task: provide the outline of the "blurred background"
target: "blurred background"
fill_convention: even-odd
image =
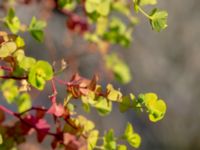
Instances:
[[[168,23],[168,28],[164,31],[159,33],[152,31],[148,21],[142,15],[140,16],[141,22],[135,29],[133,36],[134,40],[132,44],[128,49],[117,46],[111,47],[112,51],[117,51],[130,66],[133,78],[132,82],[127,85],[123,85],[112,82],[116,87],[119,87],[123,93],[127,94],[131,92],[135,94],[150,92],[154,92],[166,101],[168,107],[166,115],[164,119],[157,123],[152,123],[148,120],[148,116],[144,114],[137,114],[133,111],[122,114],[115,107],[111,115],[103,118],[94,113],[94,115],[87,115],[90,119],[95,121],[98,128],[102,131],[112,128],[116,129],[116,134],[122,133],[125,127],[127,120],[133,124],[135,131],[141,135],[142,139],[140,150],[200,150],[200,84],[200,28],[200,0],[167,0],[169,1],[159,0],[158,7],[167,10],[169,14]],[[51,62],[55,61],[58,62],[63,58],[69,62],[69,68],[61,78],[69,79],[71,73],[79,72],[83,76],[91,78],[95,72],[100,72],[104,66],[101,66],[101,60],[98,53],[94,51],[86,53],[84,49],[92,49],[92,47],[88,48],[88,44],[79,36],[68,32],[65,26],[66,17],[56,12],[54,12],[48,21],[49,21],[45,38],[45,45],[35,42],[29,35],[23,34],[27,44],[27,55],[32,55],[39,59],[45,59]],[[41,16],[42,10],[39,5],[34,4],[30,5],[21,5],[17,6],[17,14],[23,22],[30,22],[32,15]],[[21,147],[31,150],[44,150],[49,149],[48,141],[42,145],[37,144],[31,140]],[[102,84],[111,82],[103,73],[99,74]],[[43,103],[37,97],[34,103]],[[45,99],[47,95],[40,95]],[[51,90],[47,88],[46,94]],[[66,89],[58,89],[63,91]],[[64,94],[59,97],[64,97]]]

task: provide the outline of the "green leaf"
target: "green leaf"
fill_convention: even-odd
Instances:
[[[32,105],[31,100],[31,99],[28,93],[23,93],[23,95],[22,93],[16,101],[18,108],[18,112],[21,112],[19,113],[23,112],[28,109],[31,108]]]
[[[117,150],[127,150],[127,149],[126,145],[118,145],[117,148]]]
[[[86,0],[85,5],[86,12],[90,14],[96,14],[98,16],[107,16],[110,12],[110,8],[111,0]]]
[[[155,122],[156,122],[162,119],[164,116],[166,112],[166,107],[167,109],[165,102],[162,100],[158,100],[156,103],[152,104],[151,103],[150,112],[149,117],[150,121]]]
[[[99,133],[99,131],[97,130],[92,130],[89,134],[88,139],[87,137],[88,145],[88,150],[93,150],[95,147],[98,139]]]
[[[108,20],[108,18],[106,17],[99,17],[97,21],[96,30],[96,34],[101,36],[102,35],[104,34],[107,28]]]
[[[123,136],[132,147],[137,148],[139,147],[141,143],[141,139],[139,135],[140,134],[134,133],[134,131],[133,126],[129,123],[128,123],[125,130],[124,135],[125,136]]]
[[[13,55],[13,57],[18,61],[16,62],[20,62],[25,56],[24,50],[20,49],[16,51]]]
[[[110,8],[111,0],[101,0],[101,3],[97,5],[96,11],[103,16],[107,16],[109,14],[110,10]]]
[[[58,6],[62,8],[69,3],[73,2],[71,1],[73,0],[58,0]]]
[[[165,102],[162,100],[160,99],[159,101],[157,95],[154,93],[146,93],[143,98],[144,98],[145,105],[147,108],[149,113],[149,117],[150,121],[155,122],[156,122],[162,119],[164,116],[166,112],[167,107],[166,106]]]
[[[5,20],[5,25],[9,28],[11,32],[15,34],[19,32],[21,24],[19,18],[16,16],[15,15],[14,9],[10,8],[8,12],[8,15],[4,18]]]
[[[152,103],[156,102],[158,98],[157,94],[153,93],[145,93],[147,94],[142,94],[144,95],[140,97],[143,98],[146,106],[149,107],[150,107],[151,103]]]
[[[108,92],[107,98],[112,101],[116,101],[121,102],[122,98],[121,100],[122,94],[120,91],[114,89],[112,85],[110,84],[108,84],[106,88],[107,90],[107,94]]]
[[[99,114],[103,116],[104,116],[110,113],[112,109],[112,104],[109,100],[108,102],[104,97],[98,97],[97,102],[92,106],[95,107],[97,109]]]
[[[9,56],[10,55],[17,49],[17,44],[16,46],[15,42],[5,42],[5,44],[4,42],[0,48],[0,57],[4,58],[5,57]]]
[[[128,141],[128,142],[132,147],[137,148],[140,146],[141,142],[141,137],[139,136],[140,135],[135,133],[133,134],[129,137],[127,141]]]
[[[168,13],[165,11],[160,11],[156,9],[153,9],[151,13],[150,14],[151,19],[150,17],[150,23],[154,31],[155,30],[159,32],[167,27],[167,21]]]
[[[75,9],[76,7],[76,1],[74,0],[58,0],[58,6],[61,8],[65,9],[70,10],[70,11]]]
[[[81,98],[82,102],[86,104],[91,104],[92,105],[96,102],[95,99],[95,93],[92,91],[90,91],[86,94],[88,95],[82,95]]]
[[[71,112],[73,112],[75,108],[75,105],[70,103],[67,104],[67,109]]]
[[[28,76],[28,80],[31,85],[39,90],[43,90],[46,82],[46,80],[51,80],[53,76],[53,71],[52,67],[48,62],[44,61],[39,61],[35,63],[30,69],[30,71]]]
[[[44,34],[43,30],[46,26],[46,22],[44,21],[38,20],[37,21],[35,17],[33,17],[29,26],[28,30],[35,40],[40,41],[38,42],[42,42],[44,38]]]
[[[127,2],[122,0],[123,1],[117,1],[113,3],[112,4],[112,9],[113,9],[125,15],[126,15],[126,16],[131,14],[129,7],[127,7]]]
[[[14,74],[12,75],[17,77],[20,76],[24,76],[24,69],[21,68],[17,65],[15,69],[12,74]]]
[[[131,135],[132,137],[132,135],[134,131],[132,125],[128,122],[125,130],[124,133],[125,138],[128,139]]]
[[[6,100],[9,104],[14,102],[15,98],[18,96],[19,92],[18,88],[15,83],[15,80],[9,79],[10,80],[6,80],[1,86],[1,89],[3,93],[3,97],[4,96]]]
[[[135,12],[138,13],[139,9],[139,0],[133,0],[134,8]]]
[[[19,66],[25,70],[28,71],[36,62],[36,60],[34,58],[30,57],[23,57],[19,63]]]
[[[114,73],[116,80],[124,84],[129,83],[131,80],[132,79],[130,70],[129,69],[129,68],[126,63],[119,58],[115,53],[108,55],[105,57],[106,65],[108,68],[109,69]]]
[[[3,142],[3,139],[1,133],[0,136],[0,146]]]
[[[24,47],[25,45],[25,43],[23,39],[19,36],[18,36],[15,41],[16,44],[18,48]]]
[[[86,132],[92,131],[92,128],[93,130],[95,126],[93,122],[85,118],[84,116],[80,115],[75,119],[75,124],[80,126],[83,127],[83,131]]]
[[[107,150],[116,150],[117,145],[115,140],[114,133],[112,129],[111,129],[105,134],[103,140],[104,138],[103,143],[104,141],[103,145],[104,149]]]
[[[82,106],[83,110],[88,113],[91,111],[90,106],[89,104],[85,103],[83,103]]]
[[[126,112],[130,107],[131,109],[131,101],[129,97],[127,96],[126,96],[122,98],[122,101],[119,105],[120,112],[123,112],[121,113]]]

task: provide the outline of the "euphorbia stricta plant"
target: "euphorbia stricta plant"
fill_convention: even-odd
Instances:
[[[18,145],[26,142],[26,137],[34,132],[36,133],[38,142],[43,142],[46,136],[51,136],[51,145],[52,149],[78,150],[91,150],[95,149],[108,150],[126,150],[127,146],[123,141],[134,148],[138,148],[141,143],[141,138],[129,121],[127,124],[122,135],[115,135],[114,130],[110,129],[103,134],[98,131],[95,127],[95,123],[84,116],[76,113],[76,108],[73,100],[79,100],[84,111],[90,113],[92,108],[96,110],[100,116],[108,115],[112,110],[113,103],[119,104],[119,109],[122,113],[131,110],[146,112],[150,121],[155,122],[161,120],[165,116],[166,110],[166,103],[154,93],[142,93],[136,96],[132,93],[125,95],[118,89],[109,82],[104,89],[99,82],[100,76],[94,75],[92,79],[88,79],[75,72],[69,81],[60,79],[57,75],[62,73],[65,69],[67,72],[66,62],[62,60],[62,65],[59,70],[50,62],[43,60],[39,60],[25,54],[25,42],[22,34],[19,33],[29,32],[32,37],[39,42],[43,42],[45,35],[44,28],[48,25],[48,21],[46,22],[33,17],[29,25],[22,23],[15,13],[15,5],[30,5],[34,3],[43,4],[48,4],[48,9],[47,13],[54,13],[53,9],[61,14],[66,16],[66,26],[69,31],[77,33],[86,40],[96,45],[96,50],[100,52],[105,65],[105,70],[109,71],[113,78],[122,84],[130,83],[132,77],[128,65],[115,53],[109,53],[108,49],[110,44],[117,44],[123,47],[128,47],[131,43],[133,30],[139,21],[136,14],[141,13],[148,19],[153,30],[160,31],[167,27],[167,12],[153,8],[151,12],[147,13],[144,9],[147,4],[153,6],[158,2],[154,0],[77,0],[10,0],[1,2],[1,11],[7,12],[5,17],[0,18],[1,23],[5,28],[1,29],[0,34],[0,87],[2,94],[4,100],[10,105],[16,104],[17,111],[12,110],[3,105],[0,105],[0,150],[18,149]],[[44,93],[47,82],[51,86],[52,92],[49,97],[51,105],[47,108],[43,106],[32,106],[31,93],[34,89]],[[58,101],[58,95],[60,94],[57,89],[58,85],[65,89],[65,96],[62,101]],[[48,123],[47,116],[52,116],[54,124]],[[8,124],[6,120],[11,120],[14,116],[14,122]],[[125,17],[126,21],[123,20],[121,16]],[[134,8],[134,14],[130,8]],[[6,114],[13,116],[8,118]]]

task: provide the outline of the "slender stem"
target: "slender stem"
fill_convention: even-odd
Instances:
[[[15,113],[12,111],[1,105],[0,106],[0,110],[1,110],[13,116],[15,116]]]
[[[149,19],[151,20],[152,19],[150,15],[149,17],[149,13],[148,15],[142,8],[138,6],[138,10],[145,16]]]
[[[54,79],[52,79],[51,82],[53,93],[50,97],[50,98],[52,102],[52,103],[56,103],[56,98],[57,92],[55,84]]]
[[[47,109],[39,107],[32,107],[20,113],[20,115],[24,115],[23,114],[32,110],[46,111],[47,111]]]
[[[0,76],[1,79],[8,79],[21,80],[28,79],[28,77],[22,77],[8,76]]]
[[[56,79],[54,80],[61,84],[66,85],[69,83],[65,81],[57,78],[53,78]]]

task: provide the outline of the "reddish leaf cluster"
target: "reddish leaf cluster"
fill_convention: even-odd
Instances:
[[[87,31],[88,29],[88,24],[85,18],[81,18],[81,17],[75,14],[71,15],[70,15],[66,22],[66,24],[68,28],[69,29],[76,32],[81,33],[83,33]]]
[[[82,95],[87,95],[89,91],[94,91],[96,88],[97,83],[98,79],[97,76],[94,76],[92,80],[87,79],[78,75],[79,74],[75,74],[68,83],[67,86],[67,91],[71,93],[73,93],[71,94],[75,97],[73,98],[78,98]]]

